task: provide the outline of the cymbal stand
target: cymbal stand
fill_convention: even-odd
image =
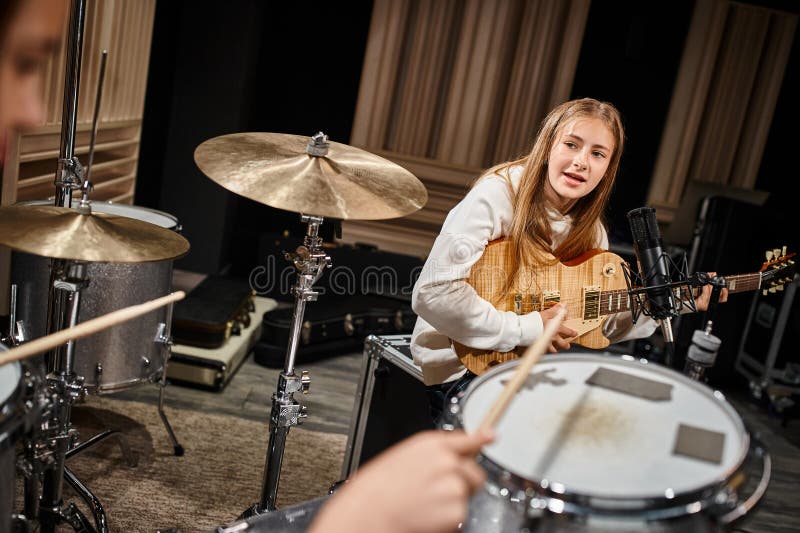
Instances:
[[[302,405],[293,397],[297,392],[308,393],[310,379],[307,372],[295,373],[295,359],[306,302],[316,301],[319,293],[313,290],[313,286],[331,264],[330,257],[322,250],[322,240],[318,234],[323,217],[307,215],[302,215],[301,220],[309,225],[303,245],[299,246],[294,253],[286,254],[286,258],[293,262],[298,271],[296,284],[293,289],[295,304],[284,368],[278,379],[277,391],[272,396],[272,403],[269,426],[270,433],[261,498],[260,502],[250,507],[243,515],[244,517],[275,510],[277,493],[286,440],[290,427],[300,424],[307,416],[306,407]]]
[[[46,381],[51,398],[51,407],[48,418],[43,425],[43,431],[50,456],[42,476],[42,492],[39,503],[39,517],[42,533],[52,533],[60,523],[67,523],[77,531],[93,530],[85,516],[72,503],[66,508],[62,508],[63,479],[70,473],[65,464],[67,453],[77,436],[70,423],[72,404],[84,393],[83,378],[74,374],[75,341],[71,340],[64,346],[49,353],[48,370]],[[85,262],[69,262],[64,276],[57,275],[50,290],[63,297],[54,299],[65,304],[64,319],[57,324],[57,330],[77,325],[81,292],[88,284]],[[99,531],[107,531],[105,514],[99,502],[87,489],[85,494],[80,491],[81,485],[78,491],[91,505]]]
[[[84,26],[86,7],[86,0],[73,0],[69,25],[70,30],[67,37],[63,106],[61,144],[57,170],[54,183],[56,187],[55,206],[71,207],[72,199],[72,191],[80,187],[83,181],[83,168],[74,153],[81,65]]]

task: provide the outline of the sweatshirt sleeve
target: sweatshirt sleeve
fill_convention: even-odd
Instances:
[[[503,229],[510,227],[512,212],[512,198],[508,183],[498,175],[481,180],[448,215],[416,283],[412,295],[412,307],[416,313],[442,334],[466,345],[479,349],[508,351],[517,346],[531,344],[543,331],[541,316],[537,312],[521,315],[508,311],[499,311],[489,302],[481,298],[466,281],[471,268],[481,256],[488,242],[504,235]]]

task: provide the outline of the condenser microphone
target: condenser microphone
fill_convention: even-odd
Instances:
[[[660,323],[664,339],[672,348],[673,338],[671,323],[672,317],[677,316],[677,307],[674,294],[670,286],[671,280],[668,258],[662,248],[662,241],[655,213],[655,209],[650,207],[643,207],[629,211],[627,215],[632,233],[635,255],[638,263],[639,275],[646,295],[643,312]]]

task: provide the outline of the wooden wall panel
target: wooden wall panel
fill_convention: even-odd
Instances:
[[[108,55],[98,126],[98,134],[92,179],[95,186],[94,199],[133,202],[146,83],[155,8],[155,0],[88,0],[86,5],[80,87],[78,98],[75,153],[82,164],[88,163],[90,133],[99,78],[102,50],[107,49]],[[55,193],[54,179],[59,155],[66,63],[66,33],[68,29],[66,20],[61,54],[51,59],[46,68],[44,85],[45,119],[41,126],[17,135],[8,146],[3,172],[2,205],[8,205],[20,201],[48,198]]]
[[[412,171],[428,187],[429,203],[424,209],[401,220],[365,223],[350,220],[344,224],[343,240],[350,243],[374,236],[369,242],[387,250],[425,256],[448,211],[461,198],[482,169],[520,154],[528,148],[539,122],[551,107],[569,97],[580,48],[590,0],[375,0],[352,134],[350,143],[390,159]]]
[[[710,0],[706,2],[697,2],[679,71],[648,195],[648,204],[657,207],[660,220],[668,223],[672,219],[691,180],[745,189],[754,188],[767,137],[783,79],[797,25],[798,15],[728,0]]]

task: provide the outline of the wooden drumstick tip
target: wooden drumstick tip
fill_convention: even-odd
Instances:
[[[567,313],[566,307],[561,307],[557,312],[555,317],[548,322],[544,329],[542,336],[526,349],[521,358],[515,374],[503,390],[480,424],[478,431],[492,430],[495,426],[520,388],[527,378],[533,368],[543,356],[561,324]]]

